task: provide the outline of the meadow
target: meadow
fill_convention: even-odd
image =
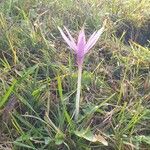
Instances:
[[[0,3],[0,150],[101,150],[150,150],[150,0],[1,0]],[[83,65],[79,116],[74,120],[75,110],[75,102],[77,90],[78,70],[75,56],[70,49],[62,37],[58,27],[60,27],[65,33],[64,26],[68,29],[72,36],[76,39],[80,30],[84,26],[87,40],[91,36],[94,31],[98,31],[106,21],[105,30],[95,45],[89,52],[85,58]]]

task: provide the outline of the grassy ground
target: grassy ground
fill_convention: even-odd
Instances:
[[[0,150],[25,150],[29,149],[38,150],[70,150],[150,150],[150,49],[150,45],[148,39],[150,40],[150,0],[128,0],[124,1],[120,0],[80,0],[45,0],[41,1],[35,0],[1,0],[0,5],[0,104]],[[75,104],[77,73],[77,68],[74,62],[74,56],[67,47],[58,30],[57,26],[61,27],[66,26],[75,38],[84,23],[87,37],[102,26],[102,22],[107,18],[107,29],[84,62],[84,68],[82,82],[82,89],[79,120],[75,122],[73,118]]]

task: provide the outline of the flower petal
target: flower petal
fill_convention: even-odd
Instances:
[[[79,33],[77,44],[77,51],[78,49],[77,54],[77,63],[81,63],[84,56],[84,50],[86,42],[85,38],[85,34],[84,29],[83,27]]]
[[[69,46],[69,47],[75,51],[76,51],[76,47],[75,46],[73,42],[72,44],[72,42],[64,33],[60,27],[58,27],[59,30],[63,38]]]
[[[76,50],[77,47],[74,39],[73,37],[72,37],[70,33],[66,27],[63,28],[66,30],[66,31],[69,37],[69,38],[72,43],[72,44]]]
[[[83,46],[84,45],[86,44],[85,34],[83,26],[79,33],[77,44],[77,46],[81,44],[81,42]]]
[[[95,36],[96,32],[96,30],[90,37],[87,42],[87,44],[90,40],[91,42],[91,39]]]
[[[87,42],[87,43],[85,47],[84,54],[86,54],[95,44],[96,43],[103,32],[104,30],[104,25],[100,30],[96,31],[98,32],[94,34],[94,32],[92,35]]]

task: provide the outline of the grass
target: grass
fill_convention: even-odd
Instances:
[[[149,19],[149,12],[150,4],[148,0],[128,0],[124,1],[118,0],[109,1],[87,0],[78,1],[68,0],[55,1],[47,0],[40,1],[36,0],[2,0],[0,7],[0,88],[0,149],[7,150],[25,150],[30,149],[37,150],[56,149],[71,150],[75,149],[82,150],[106,150],[110,149],[115,150],[149,150],[150,144],[150,132],[149,128],[150,118],[149,104],[150,94],[150,51],[148,41],[145,45],[141,45],[135,40],[130,40],[126,43],[126,30],[121,30],[120,36],[116,36],[116,31],[123,22],[132,22],[133,27],[144,32]],[[82,78],[82,88],[80,108],[80,115],[78,121],[74,121],[73,117],[75,108],[75,102],[77,78],[77,68],[75,63],[73,54],[69,51],[58,30],[57,25],[61,27],[65,25],[72,33],[76,37],[78,31],[84,23],[86,30],[86,34],[89,35],[101,27],[103,22],[107,17],[107,29],[99,41],[85,60]]]

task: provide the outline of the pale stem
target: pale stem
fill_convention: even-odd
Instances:
[[[78,76],[77,89],[76,100],[75,104],[76,102],[75,111],[75,120],[78,120],[79,113],[80,101],[81,85],[82,71],[82,65],[79,65],[78,68]]]

